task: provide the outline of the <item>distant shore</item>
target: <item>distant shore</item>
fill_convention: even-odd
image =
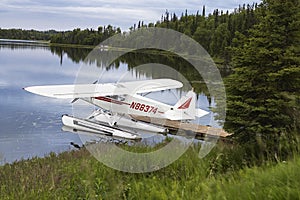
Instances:
[[[39,43],[44,44],[50,44],[50,41],[38,40],[28,40],[12,39],[0,39],[0,42],[6,42],[21,43],[30,44],[32,43],[37,44],[41,44]]]
[[[29,40],[11,39],[0,39],[0,43],[3,44],[7,43],[8,44],[12,44],[29,45],[45,45],[49,46],[66,47],[83,48],[93,49],[96,46],[86,45],[70,44],[52,43],[50,41],[40,40]]]

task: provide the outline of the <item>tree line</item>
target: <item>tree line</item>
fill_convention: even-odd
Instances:
[[[53,36],[59,33],[59,32],[54,30],[42,31],[32,30],[14,29],[1,29],[0,27],[0,38],[3,39],[11,39],[30,40],[42,40],[47,41],[51,40],[52,36]]]
[[[88,45],[97,45],[108,38],[116,34],[118,34],[122,32],[120,28],[119,27],[117,28],[110,25],[106,26],[99,26],[97,30],[91,29],[86,29],[82,30],[79,28],[75,29],[72,31],[61,32],[52,36],[50,42],[51,40],[51,43],[75,44]]]
[[[92,45],[97,45],[101,42],[110,37],[114,35],[122,32],[120,28],[117,28],[110,25],[105,26],[99,26],[97,30],[91,29],[86,29],[82,30],[79,28],[75,29],[72,31],[57,31],[53,30],[45,31],[30,30],[16,29],[0,29],[0,39],[10,39],[33,40],[39,40],[50,41],[51,43],[68,44]]]
[[[211,56],[215,58],[219,58],[223,64],[228,64],[231,59],[231,53],[229,47],[237,45],[239,41],[240,34],[248,36],[248,30],[258,23],[260,12],[259,6],[256,2],[251,5],[249,4],[240,6],[231,13],[228,11],[224,12],[223,10],[216,9],[206,17],[206,7],[203,6],[201,14],[198,10],[196,14],[188,14],[187,10],[179,16],[174,13],[170,13],[167,11],[161,16],[161,20],[154,23],[145,24],[143,21],[139,21],[137,25],[135,23],[129,30],[135,30],[136,28],[147,27],[152,27],[169,28],[185,34],[191,37],[202,45],[204,49],[206,49]]]

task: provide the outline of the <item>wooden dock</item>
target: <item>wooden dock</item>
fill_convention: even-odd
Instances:
[[[170,130],[176,130],[181,129],[187,131],[192,131],[199,137],[203,137],[207,136],[214,137],[220,137],[224,138],[231,135],[224,130],[219,128],[215,128],[213,127],[195,124],[185,122],[168,120],[163,119],[153,118],[138,116],[131,116],[136,120],[145,122],[150,123],[168,128]]]

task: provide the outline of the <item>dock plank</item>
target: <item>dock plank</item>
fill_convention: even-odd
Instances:
[[[132,115],[132,117],[136,120],[154,124],[165,127],[172,130],[183,129],[181,130],[191,131],[195,132],[197,136],[205,137],[206,136],[222,137],[224,138],[231,135],[224,130],[220,128],[216,128],[208,126],[201,125],[190,123],[185,122],[177,121],[162,119],[139,116]]]

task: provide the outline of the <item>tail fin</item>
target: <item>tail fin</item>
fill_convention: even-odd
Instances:
[[[184,96],[180,98],[182,99],[178,99],[180,100],[175,104],[174,108],[179,109],[185,110],[186,109],[195,109],[196,94],[192,91],[190,91]]]
[[[174,108],[182,111],[192,119],[193,119],[196,117],[201,117],[208,114],[209,112],[206,111],[198,108],[197,110],[196,105],[196,95],[193,91],[189,91],[186,95],[181,98],[175,105]]]
[[[185,96],[181,97],[181,99],[174,105],[174,109],[178,109],[176,110],[183,114],[179,114],[177,111],[177,118],[190,119],[194,119],[196,115],[196,95],[193,91],[189,91]]]

